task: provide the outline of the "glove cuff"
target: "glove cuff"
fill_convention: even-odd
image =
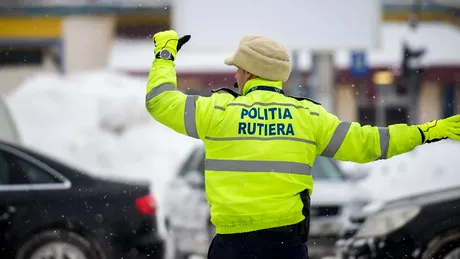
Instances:
[[[419,126],[417,126],[417,128],[419,131],[421,135],[421,143],[424,144],[425,144],[426,140],[426,139],[425,135]]]
[[[422,136],[422,144],[429,143],[437,142],[444,139],[447,139],[447,136],[445,136],[443,131],[444,127],[443,122],[442,120],[434,120],[417,126],[421,132]]]

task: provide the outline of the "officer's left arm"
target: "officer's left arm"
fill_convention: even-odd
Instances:
[[[323,156],[332,157],[338,160],[365,163],[381,159],[388,159],[394,156],[411,151],[417,146],[422,144],[422,135],[417,126],[410,126],[406,124],[395,124],[387,127],[363,126],[356,122],[347,122],[339,120],[335,115],[328,113],[322,106],[317,105],[315,109],[316,111],[315,116],[311,116],[312,122],[315,127],[315,132],[317,148],[317,154]]]
[[[191,137],[204,139],[209,125],[213,110],[209,107],[213,107],[214,98],[208,97],[201,97],[194,95],[186,95],[177,89],[177,79],[173,61],[168,60],[156,59],[153,63],[150,71],[147,85],[146,106],[148,111],[154,119],[177,132]]]

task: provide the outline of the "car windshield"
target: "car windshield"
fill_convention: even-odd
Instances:
[[[324,157],[318,156],[315,161],[312,172],[313,178],[316,180],[325,180],[342,181],[346,179],[345,175],[342,173],[336,164],[333,159]]]

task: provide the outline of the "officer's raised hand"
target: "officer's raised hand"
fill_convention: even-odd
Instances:
[[[449,139],[456,140],[460,141],[460,115],[455,115],[444,119],[437,120],[425,123],[421,125],[418,125],[419,129],[423,132],[424,139],[421,141],[424,143],[429,143],[438,141],[442,139]]]
[[[191,37],[190,35],[186,35],[180,38],[179,37],[176,31],[172,30],[168,30],[166,31],[162,31],[154,34],[153,39],[155,46],[154,52],[155,54],[155,58],[159,58],[174,61],[178,51],[182,48],[183,45],[189,41]]]

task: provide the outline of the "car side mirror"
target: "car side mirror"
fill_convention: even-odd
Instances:
[[[205,184],[204,183],[204,176],[202,172],[194,171],[193,172],[189,172],[185,178],[186,183],[192,187],[193,188],[200,189],[204,189]]]

